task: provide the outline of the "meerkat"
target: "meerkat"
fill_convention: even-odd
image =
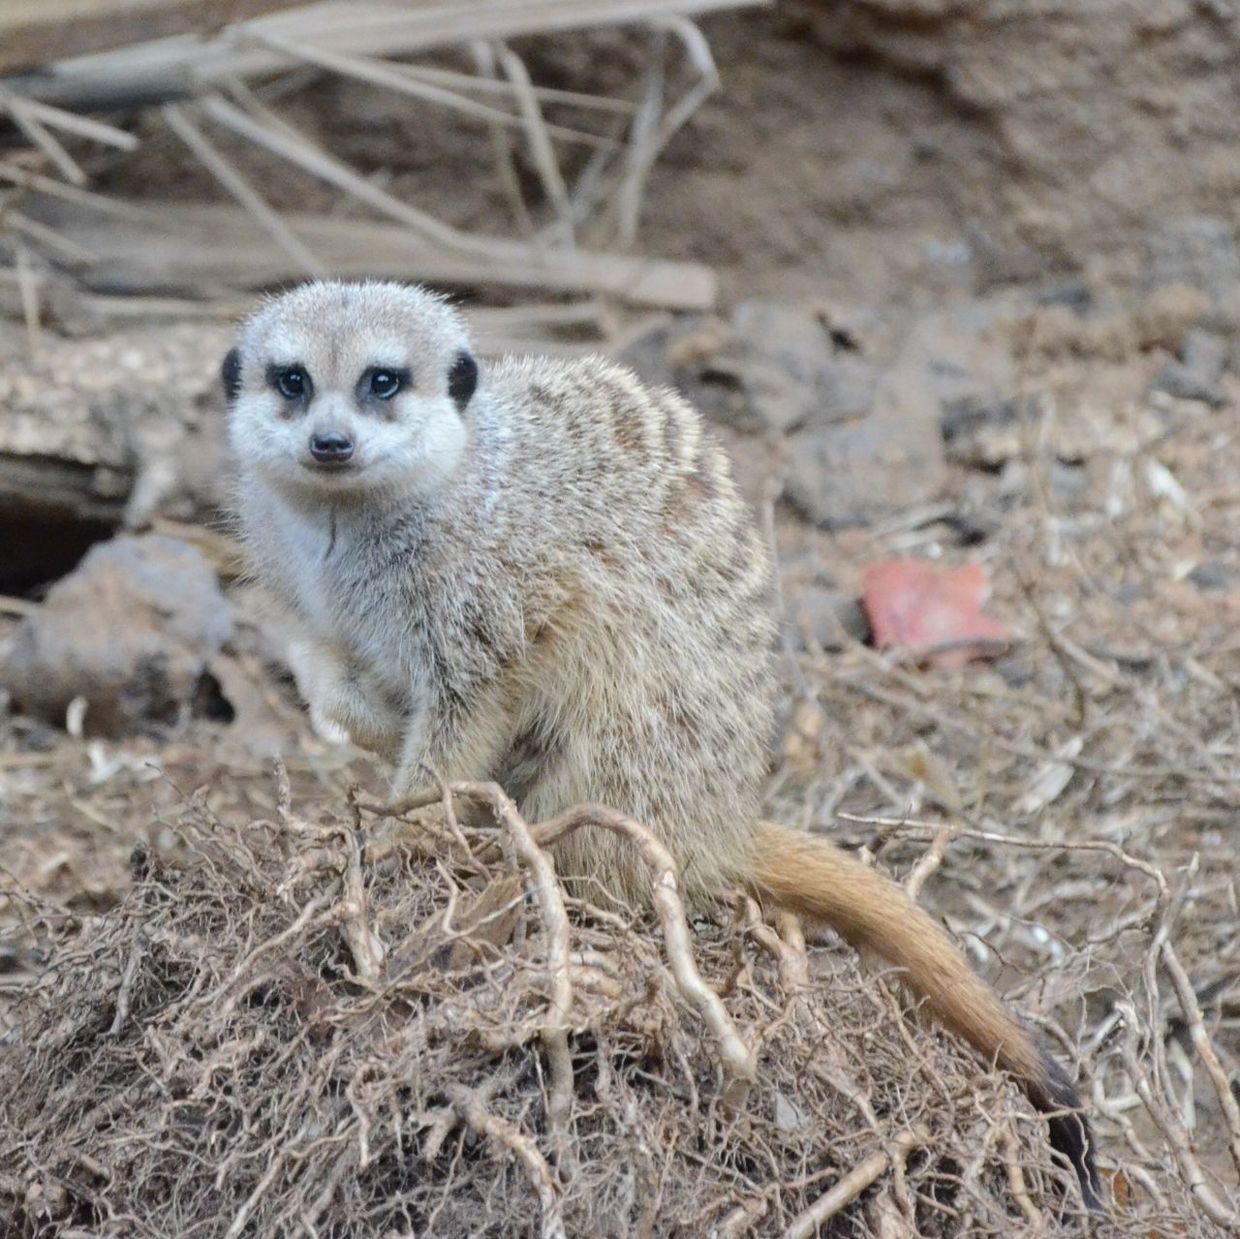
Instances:
[[[297,619],[313,713],[395,765],[394,794],[402,797],[431,768],[450,780],[494,780],[536,821],[582,802],[603,802],[650,824],[678,862],[683,894],[700,905],[745,886],[761,899],[830,925],[849,943],[887,959],[945,1026],[1014,1075],[1049,1122],[1052,1145],[1074,1165],[1087,1206],[1102,1207],[1091,1138],[1075,1088],[1061,1067],[976,974],[944,929],[891,880],[820,837],[761,820],[775,690],[768,554],[722,450],[689,403],[606,360],[504,359],[480,374],[463,321],[444,299],[421,288],[388,283],[315,282],[266,303],[244,324],[222,368],[238,475],[238,516],[255,574]],[[643,900],[644,876],[637,856],[609,833],[580,831],[556,846],[557,869],[633,903]]]

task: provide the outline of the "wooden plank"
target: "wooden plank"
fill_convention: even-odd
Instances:
[[[474,237],[478,252],[465,256],[419,239],[397,224],[285,214],[284,223],[332,275],[355,278],[382,277],[424,281],[441,286],[479,288],[510,287],[613,297],[630,304],[699,311],[713,307],[718,287],[713,271],[702,264],[661,260],[634,255],[570,250],[544,250],[505,238]],[[214,296],[278,286],[304,275],[243,210],[220,205],[143,204],[155,210],[154,223],[104,217],[67,202],[43,201],[42,218],[63,238],[97,257],[79,267],[80,280],[93,291]]]
[[[138,42],[193,32],[211,34],[225,25],[296,4],[298,0],[5,0],[0,5],[0,73],[11,73],[90,53],[96,53]]]

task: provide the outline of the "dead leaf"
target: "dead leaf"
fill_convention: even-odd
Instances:
[[[903,650],[934,666],[959,667],[971,659],[992,657],[1010,646],[1013,637],[1004,625],[981,611],[990,591],[985,567],[978,562],[954,568],[908,559],[894,559],[869,567],[863,574],[864,589],[862,602],[870,621],[876,647]]]

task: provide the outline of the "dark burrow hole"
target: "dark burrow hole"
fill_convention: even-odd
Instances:
[[[233,722],[235,717],[235,709],[224,695],[221,685],[214,675],[204,671],[197,684],[191,710],[193,717],[226,724]]]
[[[0,508],[0,593],[19,596],[37,595],[76,566],[92,545],[113,536],[118,524],[100,519],[83,519],[62,510],[49,509],[36,512]]]

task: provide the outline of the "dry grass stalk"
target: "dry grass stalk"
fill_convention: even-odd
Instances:
[[[122,151],[132,151],[139,145],[137,137],[127,131],[101,121],[17,95],[0,93],[0,98],[11,113],[19,112],[29,119],[50,129],[55,129],[74,134]]]
[[[171,104],[164,107],[162,115],[169,127],[185,144],[194,155],[254,218],[306,274],[320,276],[326,274],[325,268],[291,231],[275,212],[226,157],[216,148],[190,119],[183,107]]]
[[[347,6],[320,4],[230,27],[211,40],[178,40],[114,52],[60,67],[54,76],[61,102],[78,80],[82,107],[98,102],[99,82],[128,83],[136,98],[179,98],[191,82],[203,116],[252,144],[332,186],[365,207],[404,226],[415,241],[443,252],[449,260],[474,260],[480,269],[519,263],[527,269],[577,265],[573,233],[602,202],[618,203],[611,230],[623,249],[632,248],[648,171],[666,143],[719,84],[707,43],[684,14],[729,6],[738,0],[517,0],[502,6],[486,3],[407,8],[362,4]],[[310,66],[450,109],[493,127],[497,175],[507,188],[518,229],[530,236],[535,230],[516,178],[503,128],[523,131],[553,222],[527,243],[465,233],[400,200],[312,142],[255,98],[244,79],[291,64]],[[595,100],[579,92],[539,91],[522,62],[502,41],[511,36],[595,25],[646,21],[678,39],[693,79],[678,99],[665,103],[662,43],[648,70],[644,101],[634,114],[628,140],[544,121],[542,99],[622,117],[633,112],[625,100]],[[179,139],[292,261],[292,274],[346,273],[276,213],[180,106],[168,102],[163,115]],[[52,132],[55,127],[127,150],[137,143],[131,134],[40,100],[46,81],[35,77],[12,81],[0,94],[0,103],[66,182],[83,187],[87,175]],[[459,41],[486,48],[501,69],[505,99],[515,110],[480,102],[468,92],[496,88],[496,76],[481,71],[471,89],[469,74],[424,73],[380,58]],[[574,193],[570,191],[555,148],[557,141],[594,146],[596,155]],[[182,285],[194,285],[195,276],[183,263],[174,278]],[[587,260],[607,261],[607,255],[582,255]],[[373,257],[368,272],[383,268]]]
[[[1218,1053],[1205,1027],[1202,1011],[1191,982],[1169,939],[1162,941],[1160,949],[1160,961],[1171,980],[1190,1033],[1191,1041],[1209,1076],[1228,1128],[1228,1144],[1233,1164],[1240,1179],[1240,1110],[1234,1090],[1236,1086],[1234,1072],[1230,1078],[1220,1061]]]
[[[18,96],[0,96],[0,105],[29,141],[46,156],[48,160],[70,184],[80,187],[85,185],[88,179],[85,173],[60,142],[33,113],[27,102]]]
[[[116,215],[124,218],[143,219],[149,223],[157,217],[157,210],[137,204],[125,202],[73,186],[9,162],[0,161],[0,179],[20,187],[86,207],[107,215]]]
[[[475,1092],[457,1087],[449,1092],[454,1107],[463,1119],[476,1131],[494,1141],[515,1156],[525,1168],[536,1190],[542,1208],[541,1239],[563,1239],[565,1231],[560,1212],[558,1193],[552,1172],[534,1142],[510,1124],[488,1113]]]
[[[508,796],[496,784],[483,787],[461,788],[459,793],[486,800],[510,838],[512,848],[530,874],[542,915],[547,941],[546,970],[551,982],[549,1000],[548,1021],[542,1033],[552,1077],[548,1113],[559,1144],[563,1148],[573,1097],[572,1066],[568,1042],[572,1005],[572,983],[570,977],[570,929],[562,894],[551,858],[535,841],[531,831]]]
[[[400,201],[372,184],[341,161],[327,154],[286,124],[278,128],[251,117],[217,93],[202,99],[201,106],[204,114],[229,130],[344,191],[381,214],[402,223],[418,238],[444,246],[458,254],[476,254],[487,248],[477,246],[469,236]]]
[[[650,870],[653,902],[659,918],[671,971],[683,999],[696,1010],[715,1039],[725,1074],[724,1104],[734,1111],[740,1110],[756,1073],[755,1055],[743,1042],[716,992],[703,979],[695,963],[684,905],[678,893],[676,865],[670,853],[646,826],[632,818],[601,805],[584,805],[529,828],[529,846],[548,847],[580,829],[601,829],[623,837],[636,846]],[[490,806],[510,831],[525,831],[524,823],[503,790],[494,784],[451,783],[446,788],[452,795],[480,801]],[[399,815],[434,804],[436,793],[424,792],[394,806],[363,805],[369,812]],[[561,922],[554,914],[549,918],[559,932]]]
[[[140,40],[147,40],[188,31],[204,31],[217,27],[222,16],[234,22],[281,6],[290,7],[298,0],[229,0],[224,10],[213,0],[10,0],[0,11],[0,72],[37,68],[56,58],[87,54]]]
[[[498,78],[468,74],[436,67],[400,63],[390,66],[411,80],[451,87],[454,91],[513,97],[518,93],[511,83]],[[563,104],[579,109],[630,116],[637,111],[636,105],[627,100],[550,87],[534,85],[532,94],[542,103]],[[593,143],[609,144],[606,140],[590,134]],[[507,120],[513,119],[505,113]]]
[[[10,87],[29,97],[74,106],[74,102],[98,105],[101,96],[115,106],[123,99],[178,98],[202,85],[211,87],[231,78],[263,76],[283,67],[283,55],[264,45],[266,39],[349,55],[403,56],[473,40],[511,39],[524,36],[611,25],[639,23],[671,14],[691,16],[721,9],[760,6],[770,0],[506,0],[502,5],[485,0],[460,0],[451,4],[394,5],[360,0],[329,0],[227,27],[212,38],[176,38],[56,63],[54,74],[10,79]]]
[[[1232,1234],[1240,1224],[1240,1215],[1221,1198],[1210,1184],[1194,1149],[1192,1140],[1181,1115],[1156,1086],[1140,1057],[1136,1043],[1142,1023],[1134,1008],[1127,1004],[1120,1004],[1119,1008],[1124,1024],[1121,1054],[1130,1079],[1147,1112],[1160,1131],[1173,1155],[1180,1173],[1195,1201],[1208,1219]]]
[[[465,74],[449,73],[445,75],[458,89],[446,89],[411,65],[391,64],[373,57],[352,56],[263,36],[261,42],[286,55],[291,62],[313,65],[333,73],[447,107],[471,118],[516,128],[529,123],[508,111],[478,103],[460,91],[476,87],[482,80]],[[575,144],[610,149],[617,145],[614,141],[589,132],[562,126],[542,124],[547,136]],[[509,82],[511,96],[520,103],[527,94],[536,103],[542,98],[570,92],[540,92],[530,84],[523,86]],[[593,96],[579,96],[593,102]]]
[[[16,246],[16,258],[15,271],[18,285],[24,323],[26,328],[28,345],[32,354],[38,351],[41,334],[41,313],[39,289],[39,281],[31,263],[27,247],[19,242]]]
[[[443,284],[612,296],[633,304],[702,311],[714,303],[718,283],[709,268],[697,263],[664,261],[636,256],[575,250],[513,253],[512,243],[498,237],[494,248],[478,256],[465,256],[438,245],[413,239],[405,226],[286,213],[282,220],[307,248],[337,275],[360,278],[381,271],[391,276]],[[67,204],[61,212],[46,212],[90,259],[81,258],[90,283],[107,286],[115,282],[178,293],[187,288],[236,289],[275,285],[300,273],[245,211],[227,206],[166,206],[161,212],[158,226],[102,217],[95,211],[72,212]]]
[[[92,250],[63,235],[57,230],[18,211],[8,210],[0,214],[0,223],[67,260],[76,263],[91,263],[96,256]]]

